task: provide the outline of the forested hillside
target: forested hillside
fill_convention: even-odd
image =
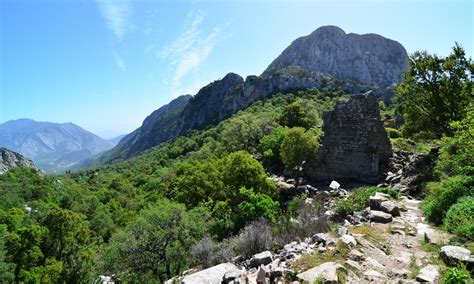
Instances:
[[[285,177],[297,185],[305,180],[304,171],[306,164],[316,157],[320,142],[323,112],[331,110],[338,100],[347,100],[349,95],[339,90],[321,89],[275,95],[263,101],[258,101],[215,126],[200,131],[194,130],[185,135],[159,145],[127,160],[79,172],[62,175],[43,175],[33,169],[15,168],[0,177],[0,273],[3,282],[45,283],[54,282],[78,283],[91,282],[100,275],[115,275],[125,282],[161,283],[193,266],[210,266],[238,255],[248,257],[264,249],[275,249],[295,240],[317,232],[330,230],[332,223],[367,207],[367,198],[378,190],[398,196],[398,192],[386,187],[357,189],[347,197],[331,196],[335,199],[331,223],[324,217],[323,204],[314,198],[315,206],[308,206],[306,192],[292,192],[290,199],[277,190],[277,178],[269,179],[271,174]],[[456,242],[472,246],[473,236],[473,158],[472,61],[465,59],[462,48],[455,47],[451,57],[439,58],[426,54],[415,54],[404,83],[399,86],[395,105],[387,106],[380,100],[383,118],[396,150],[430,149],[434,145],[440,145],[440,153],[431,176],[424,181],[417,196],[427,196],[423,207],[428,219],[456,236]],[[446,106],[457,113],[447,116],[420,115],[419,108],[430,108],[428,113],[444,113]],[[423,82],[418,76],[435,73],[439,81]],[[411,97],[415,90],[424,96]],[[439,97],[447,103],[438,105]]]
[[[206,235],[219,240],[237,233],[247,224],[261,217],[276,222],[285,216],[273,181],[268,178],[268,170],[281,171],[284,167],[278,147],[291,127],[305,127],[309,137],[318,138],[322,112],[331,108],[341,96],[339,92],[313,90],[293,94],[277,95],[268,100],[256,103],[216,126],[202,131],[196,131],[156,147],[128,160],[92,170],[58,176],[44,176],[34,170],[18,168],[0,177],[2,240],[2,270],[8,279],[17,281],[76,282],[90,281],[99,274],[118,273],[125,279],[166,279],[197,262],[190,255],[190,248]],[[144,250],[150,241],[161,243],[161,251],[151,253]]]

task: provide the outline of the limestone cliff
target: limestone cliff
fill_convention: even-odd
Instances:
[[[365,34],[361,35],[352,33],[346,34],[340,27],[330,26],[322,26],[309,35],[297,39],[274,60],[262,75],[267,76],[279,74],[291,67],[299,67],[305,69],[329,74],[341,80],[386,86],[402,81],[404,73],[408,66],[408,58],[405,48],[399,43],[376,34]]]

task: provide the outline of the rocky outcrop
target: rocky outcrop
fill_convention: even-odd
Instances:
[[[395,151],[390,159],[389,170],[386,174],[385,182],[382,186],[389,186],[403,193],[414,195],[424,194],[422,184],[431,176],[438,154],[439,148],[432,148],[428,154],[424,154],[420,153],[416,154],[405,151]]]
[[[307,172],[308,176],[314,180],[351,179],[366,182],[373,182],[379,180],[384,168],[388,168],[389,160],[392,154],[391,145],[380,118],[379,109],[376,97],[370,93],[352,96],[347,102],[341,102],[337,103],[333,111],[324,113],[323,117],[324,123],[323,127],[324,135],[321,140],[322,145],[319,150],[318,157],[314,163]]]
[[[310,35],[298,38],[277,57],[264,72],[263,76],[270,76],[286,72],[285,70],[297,67],[308,70],[329,74],[340,80],[387,86],[401,82],[405,71],[408,66],[408,56],[403,46],[399,43],[376,34],[365,34],[361,35],[352,33],[346,34],[341,28],[334,26],[323,26],[314,31]]]
[[[0,175],[5,173],[14,168],[19,167],[26,167],[30,168],[37,169],[33,161],[25,157],[18,153],[12,151],[5,148],[0,148]]]

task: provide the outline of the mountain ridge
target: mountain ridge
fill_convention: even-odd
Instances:
[[[348,93],[363,93],[372,89],[378,97],[389,99],[394,93],[394,85],[400,82],[407,67],[408,57],[405,50],[401,44],[395,41],[376,34],[368,34],[360,35],[352,33],[347,34],[340,28],[333,26],[324,26],[317,29],[309,35],[295,40],[274,60],[260,76],[251,75],[244,78],[234,73],[228,73],[222,79],[212,82],[200,89],[195,96],[186,95],[186,100],[176,108],[168,108],[166,104],[146,118],[143,125],[127,136],[114,148],[97,159],[102,163],[127,158],[161,143],[180,136],[193,129],[201,129],[217,123],[243,109],[255,102],[269,97],[276,93],[315,88],[336,88]],[[321,50],[329,53],[333,49],[334,55],[327,57],[331,61],[320,65],[314,64],[307,65],[300,62],[302,57],[307,57],[309,62],[316,60],[316,64],[321,61],[315,52],[309,52],[312,48],[316,51]],[[343,66],[350,66],[349,72],[358,68],[366,70],[355,77],[351,77],[344,73],[339,72],[339,68],[324,68],[335,64]],[[346,59],[349,63],[340,62],[334,59],[341,52],[348,52]],[[393,71],[380,74],[380,69],[392,68],[392,64],[398,66]],[[384,51],[385,46],[391,47],[385,55]],[[355,48],[350,47],[350,42],[354,42]],[[324,49],[326,45],[330,47],[343,47]],[[368,68],[373,64],[377,68]],[[152,115],[157,111],[161,115]],[[171,122],[169,126],[164,121]],[[375,43],[376,47],[370,45]],[[362,53],[366,51],[371,54]]]
[[[111,143],[71,122],[63,123],[41,122],[25,118],[8,121],[0,125],[0,146],[8,148],[34,160],[39,168],[49,172],[63,171],[82,160],[109,149],[113,147]]]

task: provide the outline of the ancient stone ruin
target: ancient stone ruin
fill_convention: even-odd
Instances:
[[[323,115],[324,124],[323,128],[324,134],[318,156],[318,158],[314,165],[310,167],[308,174],[313,180],[330,180],[334,179],[347,180],[355,180],[365,182],[375,182],[381,173],[388,165],[392,152],[391,145],[384,128],[380,116],[378,103],[374,94],[368,93],[353,96],[346,102],[338,102],[333,111],[327,112]]]

